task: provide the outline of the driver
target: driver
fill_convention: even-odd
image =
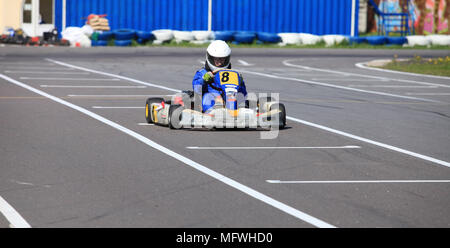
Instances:
[[[215,105],[215,101],[219,101],[222,92],[220,86],[215,85],[214,79],[214,75],[219,71],[225,69],[231,69],[231,65],[230,60],[231,50],[227,43],[221,40],[215,40],[209,45],[207,49],[205,67],[197,71],[192,82],[193,86],[194,94],[202,97],[202,111],[205,112]],[[245,96],[247,96],[247,93],[244,81],[242,78],[242,83],[239,88],[239,92]]]

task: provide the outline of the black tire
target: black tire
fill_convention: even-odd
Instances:
[[[180,129],[183,127],[180,125],[181,119],[181,114],[183,110],[184,109],[182,105],[171,105],[169,109],[169,114],[168,118],[169,118],[168,122],[170,130],[171,129]]]
[[[274,110],[279,109],[280,111],[278,118],[279,122],[279,128],[280,130],[285,128],[286,124],[286,110],[284,104],[280,103],[276,103],[278,104],[274,104],[270,107],[270,111]]]
[[[154,123],[152,119],[152,113],[151,104],[154,103],[160,103],[164,101],[164,99],[162,98],[149,98],[146,100],[145,115],[147,123]]]

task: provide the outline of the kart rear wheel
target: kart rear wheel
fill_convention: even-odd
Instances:
[[[286,110],[284,104],[280,103],[277,103],[270,106],[270,111],[275,110],[280,110],[280,112],[278,116],[279,124],[279,129],[281,129],[285,128],[286,124]]]
[[[153,112],[152,105],[154,103],[160,103],[164,101],[164,99],[162,98],[148,98],[146,101],[145,111],[145,115],[147,123],[152,124],[150,123],[154,123],[153,120],[152,116]]]
[[[182,113],[183,109],[184,109],[182,105],[171,105],[169,109],[168,122],[169,128],[172,129],[181,129],[182,127],[180,123],[181,121]]]

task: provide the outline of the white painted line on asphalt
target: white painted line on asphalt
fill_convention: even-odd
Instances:
[[[33,66],[40,65],[47,65],[51,66],[53,64],[49,63],[40,61],[35,61],[37,62],[0,62],[0,65],[29,65]]]
[[[127,77],[104,72],[98,71],[69,64],[54,60],[47,58],[46,60],[60,65],[76,69],[95,73],[108,76],[117,78],[125,80],[144,85],[153,87],[167,90],[175,92],[181,92],[181,90],[179,90],[159,85],[151,83],[145,82]]]
[[[146,107],[130,106],[121,107],[117,106],[119,107],[112,106],[108,107],[110,106],[92,106],[92,108],[97,109],[142,109]]]
[[[40,85],[40,87],[47,88],[115,88],[119,89],[126,88],[145,88],[148,86],[109,86],[95,85],[91,86],[79,85]]]
[[[87,81],[120,81],[120,79],[114,78],[109,79],[99,78],[48,78],[30,77],[20,77],[20,79],[27,80],[66,80]]]
[[[303,73],[286,73],[272,72],[268,70],[265,71],[268,72],[272,73],[272,75],[288,77],[295,77],[306,76],[310,77],[321,76],[317,74]]]
[[[54,64],[50,65],[52,66],[46,67],[24,66],[16,67],[18,66],[11,67],[13,66],[9,66],[3,67],[6,69],[15,70],[19,69],[36,70],[53,72],[54,71],[73,71],[76,69],[72,68],[54,68]]]
[[[188,146],[187,149],[208,150],[248,150],[269,149],[357,149],[362,148],[359,146],[340,146],[320,147],[204,147],[192,146]]]
[[[152,126],[155,124],[147,123],[138,123],[138,125],[143,126]]]
[[[420,74],[407,72],[397,71],[379,68],[372,67],[368,66],[367,65],[368,62],[362,62],[360,63],[356,63],[355,66],[359,68],[365,69],[378,71],[385,72],[394,73],[412,76],[425,77],[441,79],[450,80],[450,77],[440,76],[424,74]]]
[[[346,81],[351,82],[349,81],[364,82],[372,82],[370,81],[377,82],[386,82],[391,80],[373,79],[367,79],[359,78],[361,79],[355,78],[313,78],[310,80],[325,81]]]
[[[338,134],[354,139],[358,140],[378,146],[391,150],[409,155],[418,158],[449,167],[450,167],[450,163],[448,162],[437,159],[427,156],[416,153],[389,145],[354,135],[327,127],[309,122],[292,117],[287,116],[287,119],[310,126],[314,127],[334,133]],[[148,86],[152,86],[154,87],[161,88],[161,86],[148,84]],[[67,66],[73,66],[71,65],[60,62],[54,62],[57,63],[64,64]],[[180,90],[172,89],[172,91],[181,92]],[[272,75],[266,74],[270,77],[274,77]],[[91,70],[89,69],[81,68],[84,70]],[[428,101],[432,101],[427,99],[422,100]],[[415,99],[420,99],[422,98],[412,98]],[[106,73],[109,75],[114,75],[112,74]],[[46,59],[52,61],[54,60]]]
[[[8,203],[5,199],[0,196],[0,211],[5,217],[8,221],[10,223],[11,227],[18,228],[31,228],[30,224]]]
[[[450,85],[438,84],[426,82],[409,80],[393,78],[382,77],[378,76],[374,76],[354,73],[344,72],[333,70],[315,68],[304,66],[292,64],[287,61],[293,61],[291,60],[286,60],[282,62],[284,63],[283,64],[289,67],[293,67],[303,69],[307,69],[331,73],[344,75],[351,76],[355,76],[369,78],[383,79],[386,80],[397,81],[402,82],[419,84],[432,86],[449,87],[450,87]]]
[[[11,182],[16,183],[22,185],[36,186],[32,183],[24,182],[23,182],[15,180],[10,180]]]
[[[288,77],[277,76],[269,74],[263,73],[244,70],[239,71],[244,72],[256,75],[272,78],[301,82],[314,85],[318,85],[328,87],[334,88],[359,92],[373,94],[386,96],[399,98],[416,100],[430,102],[441,103],[441,102],[433,100],[421,98],[413,97],[406,96],[393,94],[382,92],[375,91],[371,91],[348,87],[335,85],[326,83],[322,83],[313,81],[294,78]]]
[[[357,183],[361,184],[370,183],[450,183],[450,180],[364,180],[342,181],[290,181],[270,180],[266,180],[266,182],[274,184],[353,184]]]
[[[334,228],[334,226],[285,204],[255,190],[204,166],[153,141],[131,130],[112,121],[81,107],[39,90],[2,74],[0,74],[0,77],[16,85],[48,98],[56,102],[71,108],[122,132],[167,155],[186,164],[191,167],[246,194],[286,213],[317,227],[326,228]]]
[[[60,72],[52,71],[18,71],[6,70],[5,73],[10,73],[27,74],[58,74],[66,75],[70,74],[83,75],[88,75],[91,73],[85,72],[74,72],[58,71]]]
[[[445,96],[450,95],[450,93],[419,93],[409,92],[405,94],[410,95],[417,95],[421,96],[419,95],[430,96]]]
[[[437,88],[440,86],[421,86],[413,85],[415,86],[401,85],[346,85],[349,87],[358,87],[375,88]]]
[[[249,64],[248,62],[241,60],[237,60],[241,65],[246,66],[251,66],[254,64]]]
[[[365,138],[351,134],[341,131],[324,126],[299,119],[287,116],[286,119],[293,121],[306,125],[314,127],[330,132],[337,134],[354,139],[367,143],[381,147],[401,153],[418,158],[434,163],[445,166],[450,168],[450,162],[448,162],[424,155],[393,146]]]

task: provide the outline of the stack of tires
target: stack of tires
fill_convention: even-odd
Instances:
[[[326,46],[331,46],[338,45],[349,39],[347,37],[342,35],[331,34],[329,35],[324,35],[321,37],[324,42],[325,42]]]
[[[350,46],[351,45],[356,44],[361,44],[367,42],[367,41],[365,37],[361,37],[352,36],[348,37]]]
[[[395,45],[402,45],[406,43],[407,43],[407,41],[406,37],[402,37],[384,36],[368,36],[366,37],[348,37],[348,40],[350,45],[367,43],[367,44],[374,45],[388,45],[386,46]]]
[[[387,40],[385,36],[368,36],[367,38],[366,36],[366,41],[371,45],[383,45],[385,44]]]
[[[182,31],[174,30],[173,33],[174,38],[176,43],[189,42],[195,39],[194,36],[194,34],[188,31]]]
[[[315,45],[323,41],[323,37],[321,37],[321,36],[308,33],[299,33],[298,36],[299,36],[300,44],[303,45]]]
[[[226,42],[231,42],[233,40],[233,36],[234,32],[230,31],[218,31],[214,33],[215,40],[222,40]]]
[[[115,40],[114,42],[116,46],[130,46],[132,45],[132,41],[135,37],[136,35],[136,31],[129,29],[119,29],[113,31]]]
[[[428,36],[420,35],[413,35],[409,36],[406,36],[407,41],[404,43],[407,43],[407,46],[413,47],[414,46],[429,46],[433,45],[442,46],[450,46],[450,35],[426,35]]]
[[[258,42],[263,43],[278,43],[281,41],[281,37],[274,33],[262,32],[257,32],[256,37],[257,35]]]
[[[301,39],[299,34],[297,33],[279,33],[277,35],[281,38],[281,42],[280,45],[300,45],[301,43]]]
[[[450,46],[450,35],[443,35],[435,34],[433,35],[428,35],[427,38],[431,44],[431,45],[446,46]],[[450,7],[449,5],[448,7]]]
[[[240,32],[235,32],[233,35],[233,43],[235,44],[239,44],[243,43],[245,44],[249,44],[253,43],[254,39],[256,38],[256,34],[254,32],[242,31]]]
[[[207,43],[214,39],[214,33],[211,31],[206,31],[199,30],[195,31],[191,31],[194,36],[194,40],[191,41],[192,44],[198,44],[198,45]]]
[[[91,46],[106,46],[108,45],[108,41],[113,38],[113,33],[109,31],[102,31],[98,32],[94,32],[91,37]]]
[[[148,42],[148,41],[152,41],[156,38],[155,37],[151,32],[145,31],[136,31],[137,41],[140,44],[144,44]]]
[[[389,45],[403,45],[403,44],[407,43],[407,41],[406,37],[388,37],[390,36],[386,37],[386,43]]]
[[[165,43],[170,42],[174,37],[173,31],[168,29],[160,29],[158,30],[154,30],[151,32],[155,39],[153,42],[153,44],[155,44],[159,45]]]

